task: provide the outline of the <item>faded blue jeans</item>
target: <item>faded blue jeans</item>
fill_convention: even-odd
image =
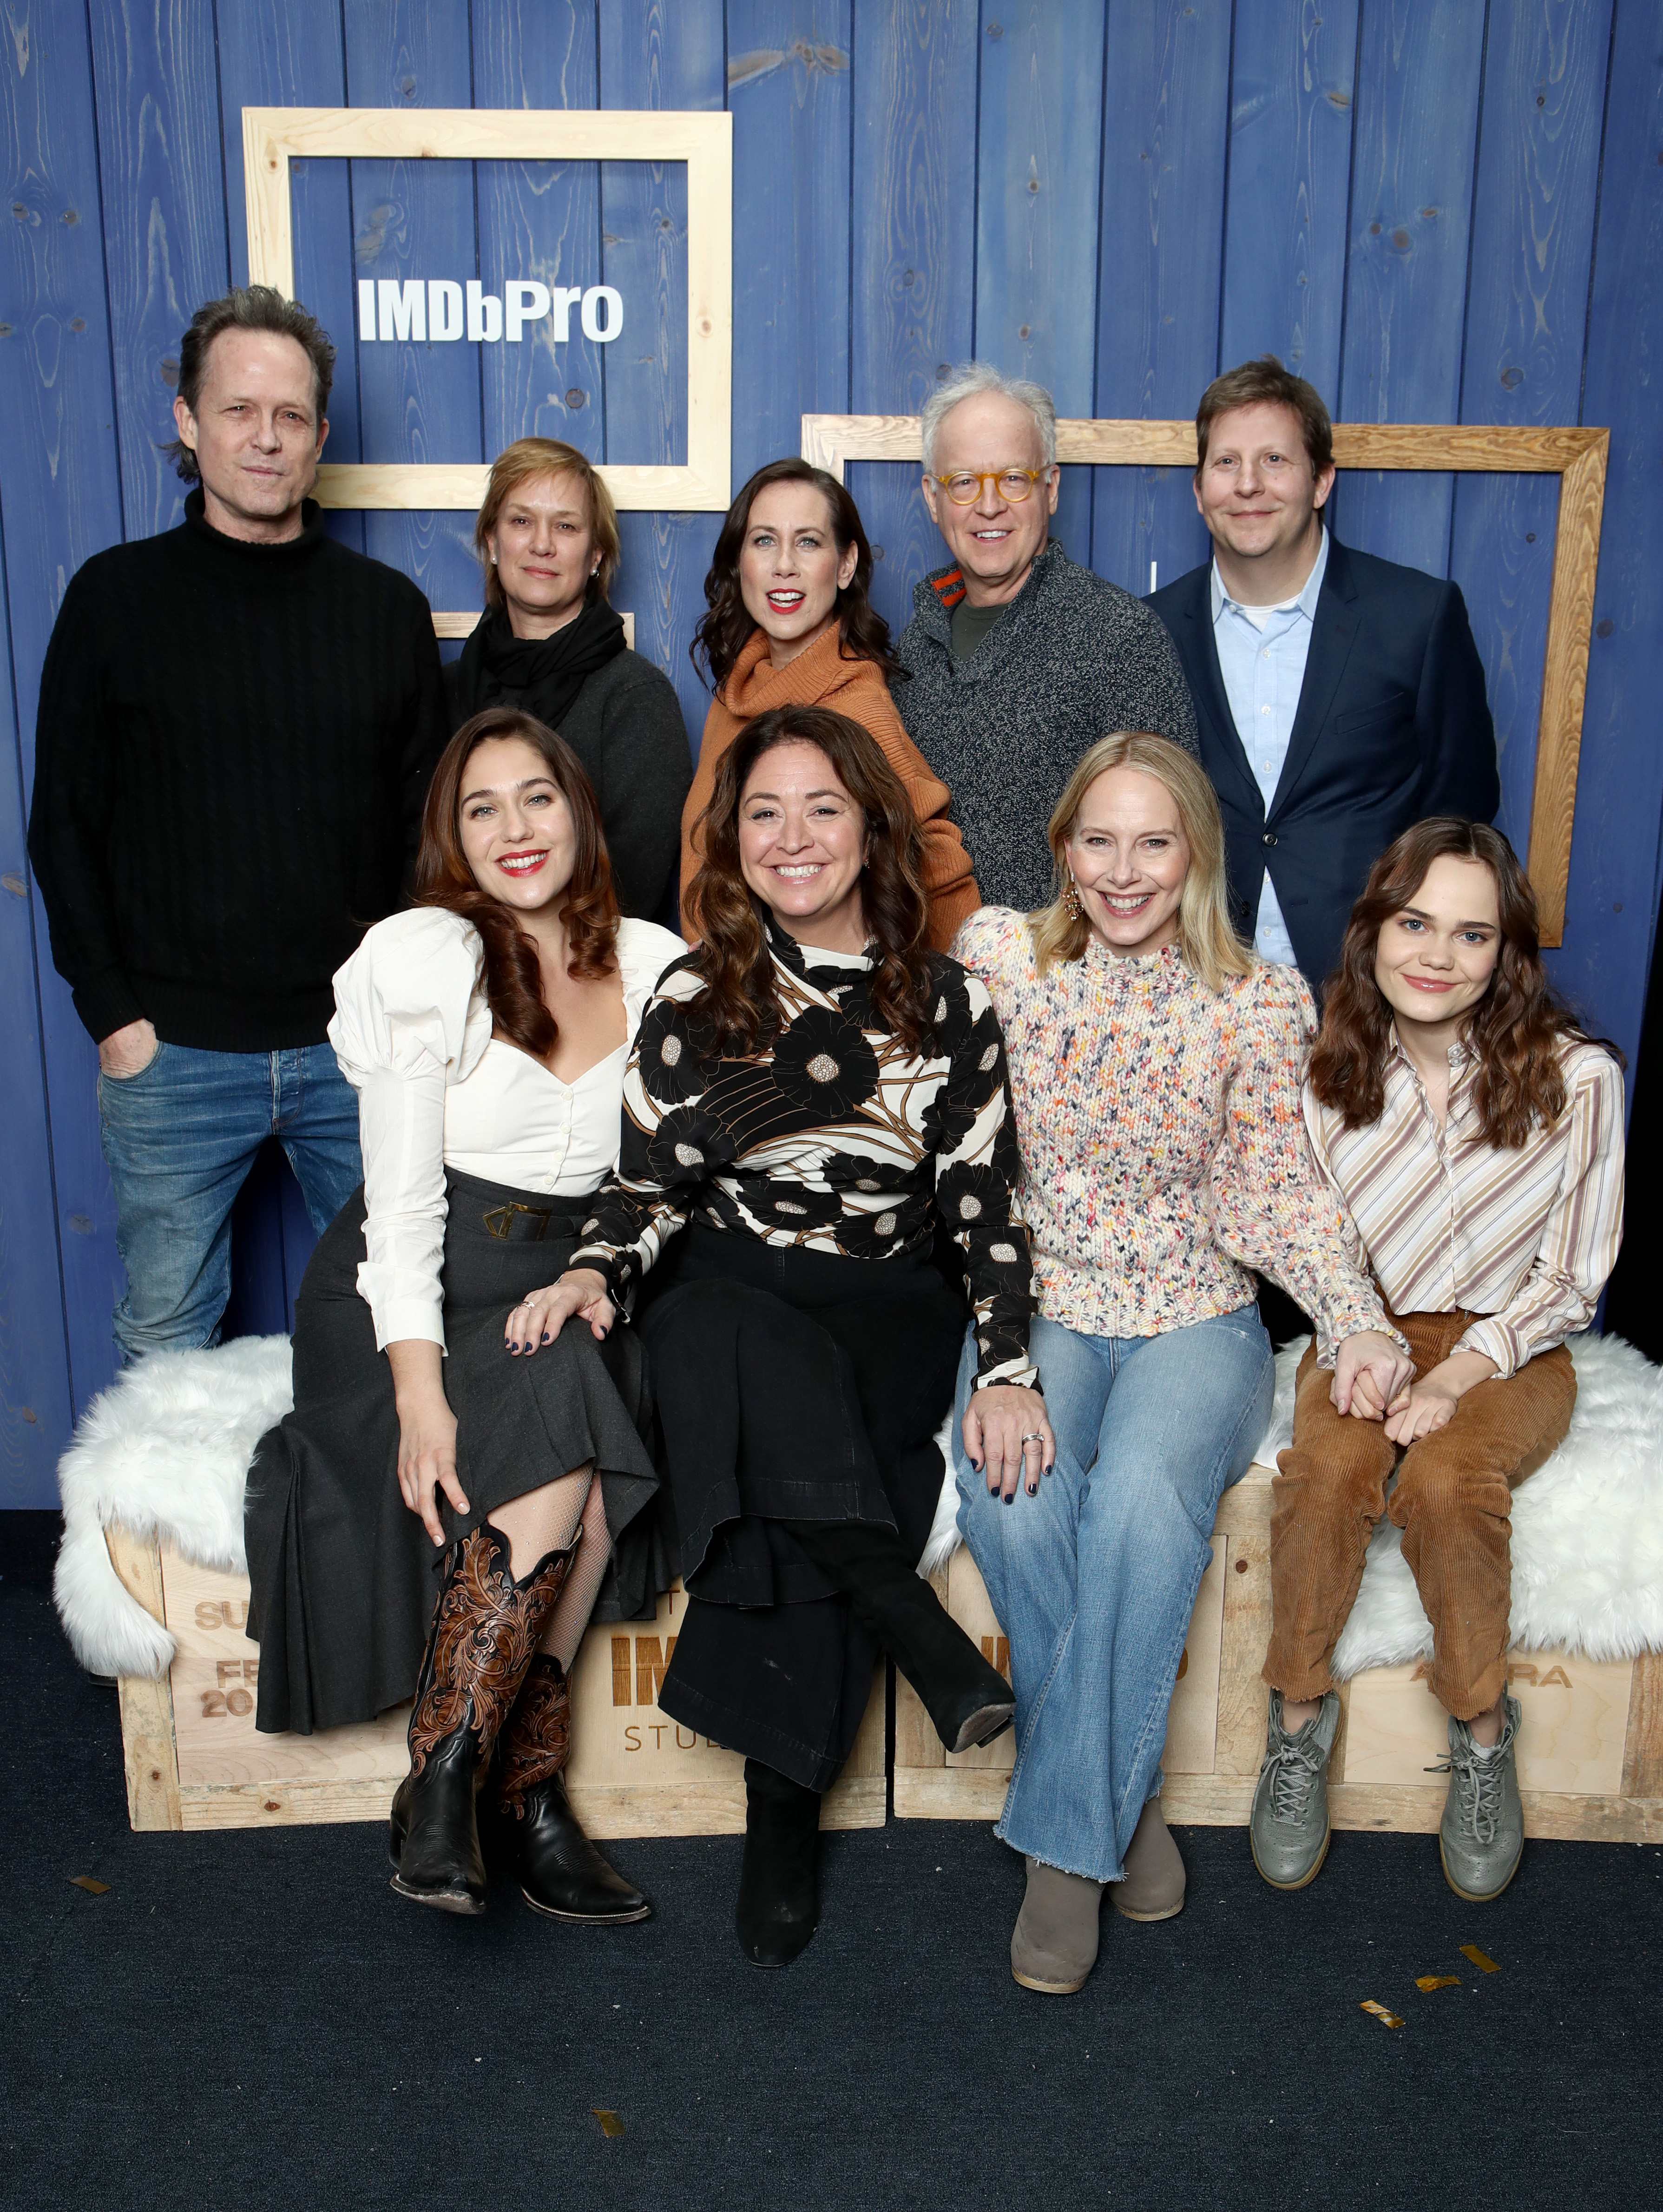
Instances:
[[[1254,1305],[1144,1338],[1092,1338],[1036,1316],[1029,1341],[1059,1448],[1055,1467],[1031,1498],[1022,1486],[1006,1505],[968,1463],[955,1425],[960,1527],[1009,1642],[1017,1716],[1016,1765],[996,1833],[1014,1848],[1053,1867],[1103,1882],[1124,1877],[1124,1856],[1146,1799],[1158,1792],[1169,1704],[1222,1492],[1245,1473],[1268,1421],[1273,1387],[1272,1352]],[[956,1412],[962,1419],[977,1361],[972,1340],[961,1364]]]
[[[277,1136],[297,1176],[313,1227],[321,1235],[361,1180],[357,1095],[343,1076],[329,1043],[259,1053],[211,1051],[161,1042],[149,1063],[130,1078],[98,1077],[101,1139],[118,1203],[117,1243],[128,1274],[128,1289],[114,1311],[114,1338],[123,1366],[155,1350],[197,1348],[215,1343],[231,1288],[231,1209],[264,1139]]]

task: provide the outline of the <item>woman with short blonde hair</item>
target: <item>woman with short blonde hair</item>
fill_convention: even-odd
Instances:
[[[662,671],[627,647],[623,621],[609,602],[622,551],[616,511],[601,471],[571,444],[525,436],[506,447],[493,465],[472,539],[483,571],[485,613],[445,674],[453,731],[477,713],[498,707],[519,708],[558,732],[576,754],[599,799],[620,908],[626,915],[649,917],[659,912],[672,890],[681,809],[693,771],[686,727],[673,686]]]
[[[961,930],[954,956],[986,986],[1007,1043],[1037,1311],[1029,1343],[1057,1443],[1053,1462],[1034,1437],[1019,1474],[994,1468],[973,1426],[974,1345],[961,1366],[960,1525],[1009,1640],[1019,1731],[1015,1769],[997,1833],[1028,1856],[1028,1890],[1011,1942],[1012,1973],[1024,1986],[1058,1995],[1080,1988],[1096,1958],[1102,1890],[1129,1918],[1160,1920],[1181,1910],[1186,1875],[1157,1802],[1167,1713],[1221,1495],[1247,1468],[1269,1417],[1272,1358],[1254,1303],[1256,1269],[1284,1284],[1338,1343],[1341,1409],[1361,1369],[1396,1387],[1402,1362],[1375,1294],[1346,1256],[1338,1206],[1310,1168],[1300,1114],[1300,1078],[1315,1008],[1297,970],[1265,963],[1235,939],[1227,921],[1222,821],[1210,782],[1193,759],[1162,737],[1124,731],[1102,738],[1080,762],[1048,824],[1058,891],[1040,913],[984,908]]]

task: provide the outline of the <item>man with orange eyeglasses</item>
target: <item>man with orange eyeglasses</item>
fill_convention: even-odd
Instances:
[[[1151,731],[1199,753],[1193,706],[1176,652],[1162,623],[1128,593],[1071,560],[1048,533],[1059,493],[1055,406],[1043,387],[976,362],[933,392],[922,412],[923,495],[952,559],[915,586],[913,615],[897,643],[897,655],[912,678],[895,684],[895,701],[909,736],[953,796],[953,810],[986,903],[1034,910],[1053,896],[1046,825],[1079,757],[1101,737],[1120,729]]]

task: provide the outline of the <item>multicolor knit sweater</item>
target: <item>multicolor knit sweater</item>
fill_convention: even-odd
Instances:
[[[983,908],[960,930],[953,956],[986,985],[1005,1036],[1039,1312],[1085,1335],[1150,1336],[1238,1309],[1256,1296],[1251,1268],[1268,1274],[1323,1323],[1331,1340],[1388,1325],[1376,1293],[1346,1256],[1339,1206],[1311,1162],[1302,1114],[1301,1071],[1316,1018],[1309,988],[1296,969],[1259,963],[1214,996],[1171,946],[1146,959],[1117,958],[1093,937],[1082,957],[1037,975],[1027,920],[1009,909]]]
[[[1193,703],[1171,637],[1157,617],[1120,587],[1071,561],[1054,540],[1038,556],[1024,584],[969,660],[954,659],[950,611],[964,592],[957,567],[935,572],[915,586],[913,615],[895,647],[913,680],[896,685],[895,697],[907,733],[929,767],[952,793],[951,816],[961,829],[984,902],[1032,910],[1050,899],[1052,868],[1046,833],[1051,812],[1081,756],[1101,738],[1122,728],[1152,732],[1199,753]]]

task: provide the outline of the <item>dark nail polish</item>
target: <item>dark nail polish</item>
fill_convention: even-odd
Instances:
[[[1037,1483],[1030,1483],[1027,1487],[1029,1495],[1036,1496],[1038,1486]]]

